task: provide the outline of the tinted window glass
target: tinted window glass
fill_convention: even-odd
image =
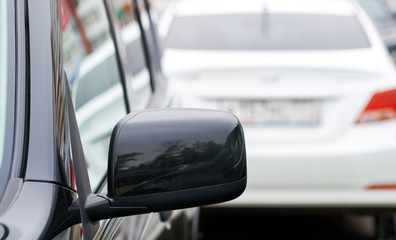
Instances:
[[[167,46],[171,48],[190,49],[246,50],[289,50],[322,49],[333,49],[366,48],[370,46],[367,38],[359,22],[355,17],[338,16],[301,15],[283,14],[240,14],[236,15],[216,15],[179,17],[175,19],[170,30]]]
[[[8,41],[7,24],[7,11],[6,1],[1,1],[0,4],[0,66],[0,173],[4,174],[3,173],[6,164],[5,161],[10,161],[10,159],[5,159],[4,154],[6,129],[7,109],[7,94],[8,64],[8,59],[7,61],[8,54],[7,45]],[[2,178],[0,178],[0,201],[7,182]],[[13,81],[10,79],[10,83]]]
[[[3,153],[4,145],[6,116],[7,96],[7,54],[7,15],[5,11],[6,9],[6,2],[2,1],[0,4],[0,52],[2,53],[0,56],[0,167],[3,160]]]
[[[81,136],[91,184],[94,189],[100,186],[102,179],[106,176],[107,170],[109,141],[112,130],[116,123],[126,114],[126,110],[120,78],[120,74],[115,53],[114,43],[110,37],[109,27],[105,10],[102,0],[62,0],[62,20],[64,55],[64,65],[72,91],[72,95],[75,106],[77,119]]]
[[[108,0],[112,15],[115,20],[116,30],[121,39],[120,50],[125,56],[126,60],[125,69],[127,77],[127,83],[130,100],[131,109],[139,109],[146,108],[152,95],[149,69],[147,66],[147,60],[145,56],[143,41],[143,37],[141,33],[138,21],[138,17],[135,13],[135,7],[132,0]]]
[[[156,72],[162,72],[160,60],[162,56],[163,51],[157,30],[158,30],[158,21],[157,17],[156,12],[152,3],[149,0],[145,1],[142,0],[138,1],[141,11],[141,18],[147,41],[148,48],[152,63],[154,68]]]

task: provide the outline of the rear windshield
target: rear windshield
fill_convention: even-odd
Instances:
[[[167,47],[183,49],[234,50],[297,50],[336,49],[369,48],[370,44],[366,35],[362,27],[356,17],[350,16],[313,15],[291,14],[236,14],[234,15],[221,15],[191,16],[177,17],[173,22],[168,36]]]

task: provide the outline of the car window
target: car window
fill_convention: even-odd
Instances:
[[[126,109],[120,77],[120,73],[115,52],[115,47],[109,32],[109,25],[103,1],[99,0],[86,0],[82,1],[62,0],[62,22],[63,38],[64,66],[72,92],[72,96],[74,104],[88,170],[91,185],[94,190],[98,188],[106,175],[107,170],[109,141],[113,127],[126,113]]]
[[[5,119],[6,115],[7,95],[7,90],[6,92],[7,84],[7,30],[7,24],[6,11],[5,13],[6,5],[5,7],[6,2],[2,1],[0,4],[0,52],[2,53],[0,56],[0,167],[3,160],[3,155],[5,132]]]
[[[161,66],[160,60],[162,56],[163,52],[162,44],[161,44],[158,33],[158,21],[156,11],[153,6],[150,0],[145,1],[139,0],[136,2],[138,2],[141,14],[142,23],[145,33],[147,41],[149,54],[151,59],[153,63],[154,68],[157,73],[162,71]]]
[[[358,0],[359,3],[362,7],[367,13],[374,21],[379,22],[391,21],[392,19],[392,14],[388,6],[386,4],[388,3],[378,0]]]
[[[117,30],[121,38],[122,44],[119,46],[126,59],[125,69],[128,83],[128,91],[130,99],[130,104],[132,109],[139,109],[146,108],[152,96],[151,79],[144,48],[143,41],[143,37],[140,30],[138,19],[138,17],[135,13],[133,2],[132,0],[108,0],[111,12],[116,22]]]
[[[185,49],[207,49],[230,50],[288,50],[333,49],[366,48],[370,46],[368,39],[356,17],[352,16],[309,15],[299,14],[266,14],[261,14],[210,15],[206,16],[189,16],[177,17],[172,24],[169,34],[167,43],[167,47]]]
[[[0,4],[0,53],[1,51],[0,58],[0,173],[3,173],[4,168],[5,164],[4,163],[6,159],[4,159],[5,131],[6,133],[6,120],[7,112],[6,114],[7,106],[7,81],[8,77],[7,70],[8,66],[7,61],[8,52],[7,47],[7,24],[6,1],[1,1]],[[4,179],[0,179],[0,200],[1,200],[6,183],[7,182],[2,180]]]

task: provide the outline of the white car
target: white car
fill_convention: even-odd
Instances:
[[[162,20],[161,33],[168,38],[163,60],[164,69],[174,88],[179,90],[179,103],[182,107],[222,109],[233,112],[244,125],[247,150],[248,178],[247,189],[239,199],[216,206],[223,207],[319,208],[346,209],[396,209],[396,73],[394,64],[371,20],[356,2],[344,0],[271,0],[263,1],[213,0],[206,2],[199,0],[183,0],[170,7]]]

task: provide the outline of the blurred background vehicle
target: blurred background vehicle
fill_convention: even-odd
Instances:
[[[213,0],[205,3],[195,0],[183,0],[171,5],[163,16],[160,31],[166,38],[166,48],[164,52],[164,72],[169,76],[170,82],[179,92],[178,103],[184,107],[223,109],[234,113],[244,124],[247,145],[248,183],[246,191],[240,198],[216,207],[258,207],[276,209],[330,209],[342,211],[359,211],[379,214],[383,211],[393,212],[396,208],[396,102],[396,71],[394,63],[373,22],[356,2],[345,0],[300,0],[275,0],[259,1]]]

